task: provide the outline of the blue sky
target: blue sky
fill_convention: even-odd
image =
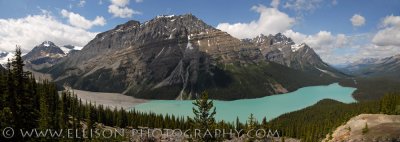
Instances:
[[[394,33],[400,37],[397,31],[400,27],[395,23],[400,13],[400,0],[273,0],[277,4],[272,4],[272,0],[157,0],[28,0],[0,0],[0,42],[0,50],[10,51],[10,45],[21,44],[26,51],[47,38],[61,45],[66,44],[72,44],[83,46],[96,34],[110,29],[129,20],[147,21],[159,15],[182,14],[191,13],[211,25],[227,32],[238,38],[251,38],[261,33],[266,34],[273,34],[281,32],[299,42],[305,42],[314,48],[327,63],[337,64],[366,57],[385,57],[399,52],[400,43],[393,41],[393,37],[383,37],[384,33]],[[36,34],[21,32],[25,35],[23,38],[8,34],[11,32],[25,30],[37,26],[35,20],[49,20],[57,26],[45,30],[53,33],[35,36],[35,39],[26,39]],[[359,15],[356,25],[349,20],[355,15]],[[75,34],[81,35],[81,39],[64,37]],[[250,32],[246,34],[240,35],[234,30],[243,30]],[[280,19],[272,22],[268,22],[273,17]],[[384,24],[385,19],[393,21],[388,24]],[[38,25],[38,29],[47,27]],[[113,4],[114,11],[109,10]]]

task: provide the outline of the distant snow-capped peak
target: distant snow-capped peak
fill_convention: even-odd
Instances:
[[[0,64],[4,66],[7,64],[9,58],[10,60],[14,57],[14,53],[4,52],[5,51],[0,51]]]
[[[45,41],[43,45],[47,47],[50,46],[49,42],[47,41]]]

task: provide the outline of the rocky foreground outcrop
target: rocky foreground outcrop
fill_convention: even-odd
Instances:
[[[341,141],[350,142],[387,142],[400,141],[400,115],[395,115],[373,114],[362,114],[352,118],[345,124],[337,128],[332,134],[328,134],[326,138],[322,142],[343,142]]]

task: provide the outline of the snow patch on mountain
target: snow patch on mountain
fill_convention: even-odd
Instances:
[[[46,41],[42,44],[46,47],[49,47],[50,46],[49,41]]]
[[[156,18],[158,19],[159,18],[172,18],[176,15],[158,15]]]
[[[73,46],[73,48],[69,48],[65,46],[61,46],[60,48],[66,55],[72,51],[75,50],[82,50],[83,48],[84,47],[77,46]]]
[[[300,49],[304,47],[306,45],[303,43],[301,44],[295,44],[291,45],[291,48],[292,52],[295,52]]]
[[[74,46],[74,50],[82,50],[83,48],[84,47],[78,46]]]
[[[14,57],[14,53],[12,53],[2,52],[3,57],[0,57],[0,64],[4,66],[3,67],[7,64],[9,58],[10,60]]]

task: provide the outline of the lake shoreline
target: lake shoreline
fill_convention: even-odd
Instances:
[[[330,99],[345,103],[352,103],[357,102],[352,95],[356,88],[342,86],[337,83],[333,83],[329,85],[310,86],[301,88],[293,92],[277,95],[266,96],[261,98],[251,99],[244,99],[229,101],[214,100],[214,105],[216,108],[216,118],[218,121],[223,120],[227,122],[234,122],[237,117],[241,120],[247,120],[251,113],[260,121],[265,117],[269,120],[278,117],[283,114],[299,110],[315,104],[319,101],[325,99]],[[149,112],[166,115],[174,115],[178,117],[182,116],[186,117],[186,116],[190,117],[193,115],[192,110],[193,105],[191,100],[152,100],[148,102],[134,106],[135,110],[143,112]]]
[[[122,108],[126,110],[130,110],[136,105],[148,102],[150,100],[136,98],[131,96],[124,95],[119,93],[112,93],[98,92],[94,92],[82,90],[73,89],[69,89],[72,93],[77,95],[77,98],[82,100],[82,103],[89,102],[87,103],[92,102],[90,103],[98,105],[102,105],[105,107],[109,107],[113,109],[115,108],[119,109]]]
[[[234,114],[228,114],[229,120],[235,119],[238,115],[241,120],[247,118],[250,113],[254,113],[256,117],[260,120],[265,116],[270,120],[288,112],[296,111],[314,104],[323,99],[332,99],[346,103],[357,102],[352,95],[356,88],[342,86],[337,83],[333,83],[329,85],[308,86],[301,88],[295,91],[284,94],[274,95],[258,98],[234,100],[230,101],[220,100],[214,100],[214,106],[217,107],[217,119],[223,119],[222,115],[226,115],[226,109],[237,109]],[[101,105],[112,108],[122,108],[128,111],[133,110],[144,112],[149,112],[166,115],[187,116],[191,116],[192,100],[151,100],[135,98],[131,96],[127,96],[119,93],[114,93],[94,92],[74,89],[70,89],[80,99],[84,102],[91,102],[92,104]],[[247,114],[239,114],[239,110],[244,112]],[[179,110],[184,105],[185,110]],[[173,112],[179,109],[178,114]],[[273,105],[275,101],[280,103]],[[247,104],[244,106],[240,106],[240,104]],[[337,92],[337,90],[344,90],[344,92],[341,91]],[[299,96],[299,91],[302,96]],[[247,110],[254,110],[250,112]],[[260,108],[261,110],[255,109]],[[304,90],[309,90],[305,92]],[[261,100],[264,102],[259,102]],[[236,108],[237,106],[241,107]]]

